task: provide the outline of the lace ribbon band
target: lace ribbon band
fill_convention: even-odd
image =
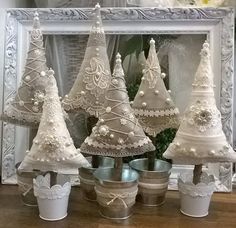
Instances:
[[[108,192],[110,193],[104,193],[100,191],[95,187],[95,191],[97,195],[105,198],[112,199],[107,202],[106,203],[107,206],[111,205],[113,203],[117,200],[119,200],[124,206],[126,208],[128,207],[127,203],[125,201],[126,198],[131,197],[135,197],[137,194],[138,190],[136,190],[132,192],[125,192],[120,194],[118,193]]]

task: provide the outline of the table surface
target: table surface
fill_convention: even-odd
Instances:
[[[49,227],[60,228],[81,228],[113,228],[117,227],[140,228],[150,228],[155,227],[162,228],[176,228],[174,227],[183,228],[219,228],[236,227],[236,193],[214,193],[210,206],[209,215],[203,218],[194,218],[188,217],[180,213],[179,208],[179,196],[177,191],[168,191],[165,204],[159,207],[145,207],[138,203],[135,205],[134,214],[129,219],[116,221],[106,219],[101,217],[98,211],[98,205],[94,202],[90,202],[83,199],[79,187],[73,187],[70,197],[68,212],[68,216],[63,220],[55,222],[49,222],[41,220],[38,215],[38,207],[28,207],[23,205],[18,194],[17,186],[0,185],[0,228],[32,228],[41,227],[45,228]]]

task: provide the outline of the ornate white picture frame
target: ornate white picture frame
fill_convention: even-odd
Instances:
[[[139,8],[101,8],[102,16],[104,23],[104,29],[107,34],[206,34],[210,42],[212,58],[212,63],[215,76],[216,94],[217,104],[222,114],[223,129],[226,134],[228,140],[232,145],[233,141],[233,78],[234,71],[233,69],[234,37],[234,14],[233,9],[226,8]],[[3,89],[1,92],[3,110],[6,101],[14,95],[23,69],[23,61],[26,54],[30,30],[35,9],[7,9],[6,12],[4,64]],[[57,8],[55,9],[38,9],[38,11],[42,27],[43,33],[52,35],[57,34],[88,34],[90,27],[90,18],[93,9]],[[27,130],[15,126],[7,123],[1,123],[2,139],[1,143],[2,161],[2,183],[7,184],[12,183],[16,183],[15,176],[15,169],[16,157],[22,147],[22,140],[26,145],[28,140],[22,139],[22,134],[27,134]],[[232,168],[231,164],[219,164],[214,166],[213,171],[218,174],[219,182],[219,191],[231,191]],[[171,183],[170,188],[176,188],[175,181],[179,172],[183,171],[187,167],[181,166],[174,166],[172,173]]]

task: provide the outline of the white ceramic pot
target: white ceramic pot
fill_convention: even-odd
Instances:
[[[69,196],[71,190],[71,186],[69,177],[62,175],[57,175],[57,184],[51,187],[50,186],[50,174],[48,174],[44,176],[37,176],[37,178],[33,180],[34,188],[34,194],[37,199],[39,210],[39,216],[44,220],[51,221],[55,221],[60,220],[66,217],[67,216],[67,212]]]
[[[211,198],[215,188],[215,181],[213,175],[209,175],[205,173],[202,174],[201,181],[199,184],[195,185],[192,182],[193,175],[192,174],[184,173],[179,177],[178,182],[178,187],[180,195],[180,201],[181,207],[180,211],[184,214],[188,216],[195,217],[203,217],[208,215],[208,211]]]

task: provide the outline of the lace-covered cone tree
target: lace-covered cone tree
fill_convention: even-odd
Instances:
[[[19,169],[26,170],[30,170],[37,169],[43,171],[48,171],[61,172],[65,174],[70,173],[72,169],[78,170],[76,169],[82,166],[87,166],[90,164],[88,162],[83,156],[75,147],[67,129],[64,119],[63,111],[58,94],[58,90],[54,76],[53,77],[54,72],[51,70],[48,71],[49,77],[48,85],[46,88],[46,94],[43,107],[43,112],[37,135],[36,136],[33,141],[33,144],[30,150],[27,154],[20,166]]]
[[[145,153],[145,152],[154,150],[155,148],[148,137],[144,133],[142,129],[134,115],[131,107],[130,106],[124,79],[124,72],[122,68],[121,61],[121,56],[117,53],[116,59],[116,63],[113,74],[112,78],[111,83],[107,91],[105,99],[105,111],[101,115],[98,122],[94,128],[92,134],[88,137],[86,139],[80,148],[82,152],[94,155],[99,155],[117,157],[122,157]]]
[[[161,70],[157,56],[155,48],[155,41],[151,38],[149,52],[145,68],[143,71],[143,75],[141,84],[133,102],[132,108],[134,109],[134,112],[138,119],[145,132],[154,137],[159,133],[164,130],[168,128],[177,128],[179,124],[179,118],[178,120],[179,110],[175,106],[170,96],[169,91],[167,91],[165,85],[163,81],[165,74],[160,72]]]
[[[4,121],[16,124],[23,125],[34,126],[38,126],[42,113],[42,108],[45,92],[45,88],[47,84],[47,77],[45,72],[47,71],[45,52],[43,45],[43,37],[42,33],[40,29],[40,24],[39,20],[38,13],[35,13],[34,18],[33,24],[33,28],[31,32],[29,49],[23,76],[22,75],[21,83],[18,89],[15,97],[8,100],[5,110],[1,117]]]
[[[165,158],[172,159],[174,163],[181,163],[198,165],[211,162],[230,162],[236,160],[236,154],[226,140],[226,138],[222,130],[221,115],[219,110],[217,109],[214,94],[213,74],[211,66],[209,44],[205,42],[201,51],[201,60],[192,85],[192,92],[190,101],[188,106],[184,113],[179,129],[173,142],[169,146],[164,155]]]
[[[105,35],[102,23],[100,12],[100,7],[98,3],[95,7],[94,19],[94,23],[91,30],[89,37],[85,54],[78,76],[71,90],[68,95],[66,95],[62,103],[66,111],[71,112],[79,109],[83,109],[91,115],[98,117],[99,113],[103,110],[103,104],[105,96],[105,93],[109,85],[111,77],[109,61],[108,59],[106,45]]]

